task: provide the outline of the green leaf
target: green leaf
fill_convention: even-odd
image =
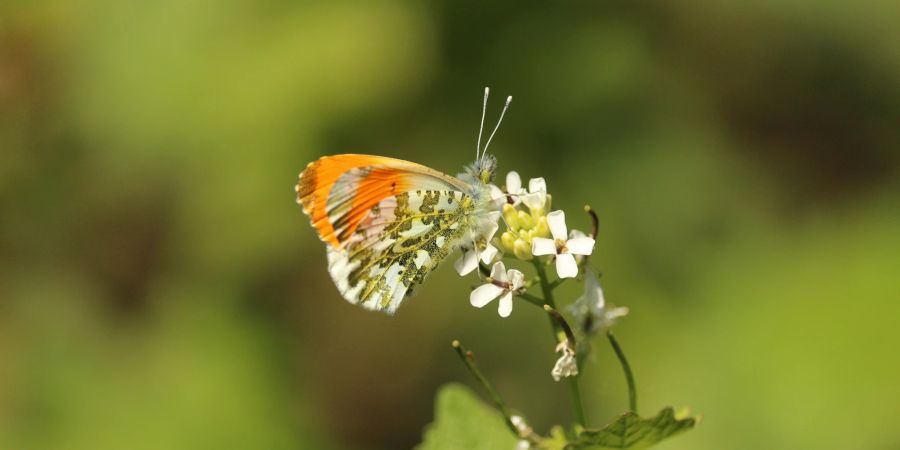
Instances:
[[[510,450],[514,449],[518,440],[507,427],[501,414],[483,403],[470,389],[458,384],[453,383],[442,386],[437,395],[434,422],[425,429],[424,442],[415,449],[419,450]]]
[[[634,450],[645,449],[671,436],[693,428],[697,420],[693,418],[677,418],[675,412],[671,407],[667,407],[658,413],[655,417],[643,419],[635,413],[629,412],[622,415],[601,430],[586,430],[579,434],[579,438],[566,449],[579,450],[629,449]]]
[[[550,437],[541,439],[538,448],[541,450],[565,450],[569,445],[569,436],[567,436],[565,431],[562,426],[557,425],[552,428],[550,432]]]

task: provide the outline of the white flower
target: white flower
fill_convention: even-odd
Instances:
[[[476,307],[481,308],[500,296],[498,312],[501,317],[508,317],[511,313],[513,305],[513,294],[524,286],[524,273],[514,269],[507,270],[503,262],[496,262],[492,268],[491,273],[491,282],[480,286],[472,291],[470,295],[470,303]]]
[[[594,239],[587,236],[568,238],[567,228],[563,211],[553,211],[547,215],[548,224],[553,239],[532,237],[532,254],[536,256],[547,255],[556,255],[556,267],[559,278],[565,278],[576,277],[578,270],[575,255],[582,255],[586,256],[591,254],[595,243]]]
[[[569,344],[569,340],[565,340],[557,345],[556,352],[562,352],[562,356],[560,356],[551,372],[553,379],[558,382],[563,378],[578,375],[578,369],[574,351]]]
[[[589,270],[585,274],[584,294],[571,305],[570,310],[578,322],[584,325],[585,331],[592,334],[611,328],[615,323],[617,319],[628,314],[629,310],[627,307],[614,307],[605,303],[603,291],[596,276],[593,271]]]
[[[527,450],[531,449],[531,445],[529,441],[527,440],[519,440],[516,445],[515,449],[513,450]]]
[[[463,251],[463,255],[454,263],[454,267],[461,276],[465,276],[475,270],[478,266],[479,259],[485,264],[490,264],[498,253],[498,249],[490,243],[499,228],[498,221],[501,213],[497,211],[488,212],[484,233],[472,239],[469,243],[462,247]]]
[[[514,201],[513,206],[524,203],[533,211],[542,211],[546,203],[547,195],[546,181],[542,178],[533,178],[529,180],[529,186],[527,191],[523,188],[520,176],[517,172],[512,171],[507,174],[506,183],[507,193],[511,195]]]

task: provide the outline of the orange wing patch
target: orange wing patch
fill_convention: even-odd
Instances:
[[[406,161],[378,156],[349,154],[321,158],[309,164],[300,176],[295,188],[298,202],[309,217],[320,238],[335,248],[340,249],[372,208],[384,199],[402,192],[418,189],[428,189],[458,187],[459,181],[426,167]]]

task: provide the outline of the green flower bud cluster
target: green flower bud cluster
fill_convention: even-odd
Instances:
[[[533,259],[532,250],[532,239],[536,237],[550,237],[546,211],[550,209],[550,198],[548,194],[545,204],[540,207],[531,208],[527,211],[518,208],[510,204],[504,204],[502,213],[508,228],[500,237],[500,242],[504,252],[513,254],[520,260],[529,260]]]

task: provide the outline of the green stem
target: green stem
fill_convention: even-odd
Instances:
[[[453,340],[452,345],[460,358],[468,369],[482,386],[491,398],[504,417],[507,426],[516,437],[520,437],[519,431],[513,423],[511,419],[511,414],[508,408],[494,388],[483,375],[475,362],[474,355],[472,352],[464,348],[458,340]]]
[[[631,412],[637,413],[637,396],[634,378],[629,364],[619,344],[612,331],[607,331],[606,335],[616,354],[622,366],[628,386],[629,394],[629,407]]]
[[[572,399],[574,411],[578,424],[584,427],[586,423],[585,416],[578,385],[578,376],[566,377]],[[556,306],[553,296],[553,289],[549,281],[544,267],[541,261],[536,258],[532,260],[539,278],[543,295],[544,304],[548,305],[555,310]],[[552,314],[548,314],[553,332],[555,341],[560,342],[565,332],[559,322]],[[574,340],[569,343],[574,347],[576,343]]]
[[[543,300],[533,295],[526,292],[520,292],[515,295],[537,306],[542,307],[545,303]]]
[[[574,352],[575,349],[576,341],[573,331],[563,316],[555,309],[548,304],[544,304],[543,307],[546,312],[556,321],[559,327],[565,335],[566,339]]]

